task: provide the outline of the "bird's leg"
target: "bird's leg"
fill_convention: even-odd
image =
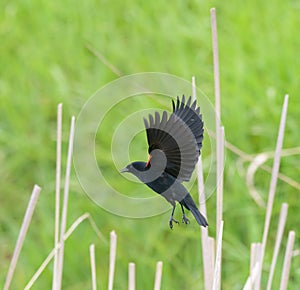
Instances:
[[[188,218],[186,217],[183,206],[181,203],[182,215],[182,223],[189,224],[190,222]]]
[[[175,212],[176,205],[174,205],[172,211],[172,212],[169,223],[170,229],[174,228],[173,227],[173,222],[177,223],[178,224],[180,223],[176,220],[175,220],[173,216],[174,216],[174,212]]]

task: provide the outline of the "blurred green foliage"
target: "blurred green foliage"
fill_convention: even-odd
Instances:
[[[0,285],[4,281],[14,246],[33,184],[38,183],[43,189],[15,273],[12,289],[22,289],[53,246],[55,170],[56,105],[63,102],[63,163],[66,159],[68,129],[71,115],[77,116],[84,104],[94,92],[118,76],[96,57],[87,47],[92,46],[124,75],[148,71],[171,73],[189,80],[195,75],[199,87],[213,100],[213,80],[210,17],[209,10],[214,5],[217,10],[221,80],[222,116],[227,141],[249,154],[274,150],[284,93],[290,93],[290,99],[284,148],[299,147],[299,50],[300,4],[296,1],[233,1],[229,2],[213,1],[95,1],[10,1],[2,0],[0,4],[0,149],[0,207]],[[109,232],[114,229],[118,235],[118,244],[115,289],[124,289],[127,284],[127,268],[130,261],[136,262],[137,289],[151,289],[154,282],[155,265],[158,260],[164,261],[162,289],[203,289],[201,242],[198,226],[194,221],[187,227],[181,225],[170,231],[167,224],[169,213],[146,219],[129,219],[116,216],[96,206],[83,192],[73,171],[71,183],[68,216],[68,226],[83,212],[90,212],[104,236],[109,237]],[[245,166],[241,170],[238,156],[227,150],[224,189],[224,241],[222,277],[222,289],[241,289],[249,272],[250,243],[261,241],[265,212],[250,198],[244,176]],[[88,247],[91,242],[95,243],[99,289],[107,286],[109,245],[98,239],[86,221],[74,233],[66,243],[63,283],[63,289],[86,289],[91,287]],[[296,229],[296,247],[299,248],[299,191],[279,180],[275,201],[263,276],[265,283],[273,249],[281,202],[289,202],[288,219],[283,241],[285,247],[287,239],[287,230]],[[123,177],[116,174],[110,159],[110,144],[105,144],[98,161],[118,186],[124,182]],[[299,181],[299,155],[282,158],[281,172]],[[259,190],[266,201],[270,177],[269,173],[259,170],[255,180]],[[130,156],[135,159],[141,158],[142,149],[146,153],[145,137],[141,135],[130,146]],[[290,290],[300,284],[300,255],[292,260]],[[32,289],[50,289],[52,276],[51,263]],[[207,202],[210,235],[215,236],[215,194]],[[278,286],[284,251],[282,246],[273,284]],[[168,103],[158,104],[149,99],[149,103],[161,109],[170,108]],[[115,124],[101,128],[104,136],[110,133]],[[115,115],[127,115],[123,107]],[[198,197],[195,184],[191,195]],[[139,184],[142,195],[148,190]],[[129,195],[133,188],[127,182]]]

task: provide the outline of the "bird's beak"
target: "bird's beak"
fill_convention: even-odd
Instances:
[[[121,168],[120,173],[129,172],[128,168],[126,167],[122,169]]]

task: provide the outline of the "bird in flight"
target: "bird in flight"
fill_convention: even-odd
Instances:
[[[181,100],[177,96],[177,101],[172,100],[173,111],[169,116],[164,110],[161,117],[157,111],[154,115],[150,114],[148,119],[144,119],[147,137],[149,158],[147,162],[143,162],[139,161],[131,163],[121,170],[121,172],[129,172],[133,174],[154,191],[163,196],[173,207],[169,223],[170,228],[173,229],[173,222],[180,223],[174,219],[174,214],[177,201],[181,205],[182,213],[182,223],[188,224],[189,220],[185,214],[184,208],[191,211],[199,225],[204,227],[208,226],[207,220],[199,211],[187,189],[181,183],[190,179],[201,152],[204,131],[202,117],[200,113],[200,108],[196,106],[196,101],[192,102],[190,96],[186,102],[184,95]]]

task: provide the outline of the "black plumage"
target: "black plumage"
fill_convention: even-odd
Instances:
[[[176,205],[176,201],[180,203],[183,215],[182,222],[188,224],[189,222],[185,214],[184,209],[185,208],[191,211],[199,225],[206,227],[208,225],[206,219],[199,211],[187,189],[182,184],[183,181],[189,181],[201,152],[204,131],[202,117],[200,113],[200,108],[196,106],[196,100],[192,104],[190,96],[186,102],[183,95],[181,102],[178,97],[176,103],[172,100],[173,111],[169,117],[165,110],[161,117],[157,111],[153,117],[150,113],[148,120],[144,119],[147,137],[149,158],[148,162],[134,162],[130,164],[120,172],[129,172],[135,175],[144,183],[157,193],[165,197],[167,201],[171,203],[173,208],[169,224],[171,229],[173,226],[173,222],[179,223],[173,217]]]

